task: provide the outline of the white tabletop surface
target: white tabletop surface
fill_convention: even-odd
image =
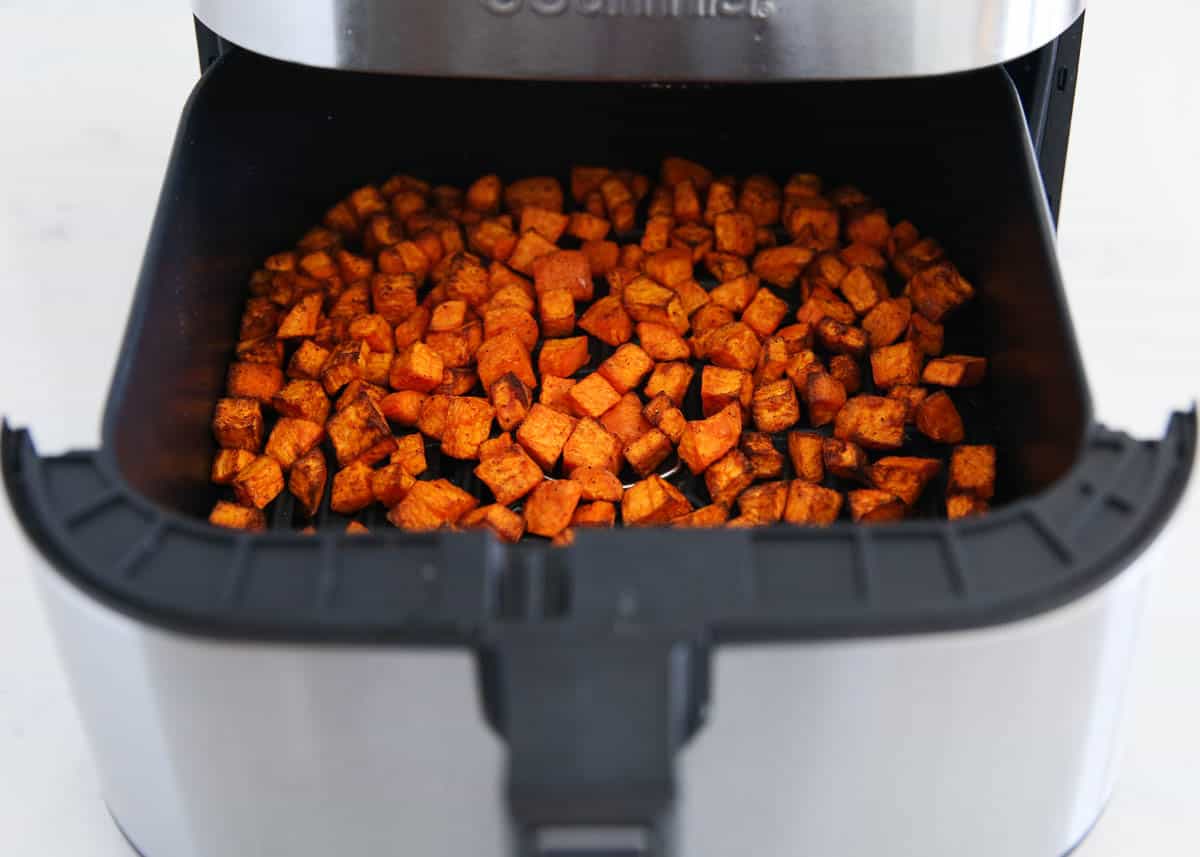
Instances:
[[[0,379],[0,411],[17,426],[30,426],[43,453],[95,445],[103,402],[179,110],[197,75],[192,24],[184,4],[145,0],[100,4],[78,0],[0,0]],[[1089,12],[1061,219],[1060,252],[1099,420],[1147,437],[1161,433],[1169,409],[1187,406],[1200,390],[1200,275],[1191,256],[1200,246],[1200,93],[1193,60],[1200,7],[1194,0],[1160,0],[1156,3],[1101,3]],[[24,546],[6,502],[0,506],[0,853],[44,857],[130,857],[105,813],[85,745],[26,566]],[[1195,489],[1164,539],[1165,569],[1155,582],[1137,664],[1131,730],[1123,772],[1110,807],[1077,857],[1136,857],[1193,854],[1200,839],[1200,687],[1196,667],[1200,638],[1200,533]]]

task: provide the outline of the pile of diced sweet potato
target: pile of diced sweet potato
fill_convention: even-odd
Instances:
[[[287,489],[304,520],[315,521],[324,507],[349,518],[378,502],[393,525],[410,531],[486,527],[508,542],[529,534],[567,543],[576,527],[669,525],[695,527],[890,521],[911,515],[929,483],[946,484],[944,514],[956,518],[986,512],[995,486],[995,451],[988,445],[967,445],[955,391],[982,383],[987,369],[984,357],[943,353],[944,324],[975,292],[940,247],[905,220],[892,225],[886,212],[854,187],[824,189],[818,176],[796,173],[783,186],[761,174],[738,181],[681,158],[667,158],[656,184],[643,174],[597,167],[575,167],[566,190],[551,176],[505,182],[489,174],[462,190],[402,176],[352,192],[290,250],[271,256],[252,277],[235,357],[212,422],[218,446],[211,479],[232,491],[209,516],[213,524],[250,530],[266,527],[264,508]],[[488,494],[429,472],[427,453],[436,443],[439,460],[466,462]],[[915,438],[927,455],[904,454]]]

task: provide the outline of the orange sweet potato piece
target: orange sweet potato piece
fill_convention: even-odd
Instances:
[[[578,323],[579,327],[607,344],[615,347],[627,342],[633,336],[633,321],[625,309],[620,298],[609,295],[595,301],[584,313]]]
[[[921,366],[925,356],[914,343],[906,341],[877,349],[871,353],[870,360],[875,386],[882,390],[901,385],[910,386],[916,385],[922,378]]]
[[[253,297],[248,300],[240,322],[239,335],[239,340],[252,340],[275,335],[280,320],[279,309],[266,297]]]
[[[444,479],[430,481],[417,481],[402,501],[392,508],[387,519],[396,526],[411,531],[427,531],[454,524],[460,519],[479,505],[479,501],[473,496]]]
[[[841,382],[848,394],[853,395],[860,391],[862,383],[861,370],[857,361],[847,355],[838,354],[831,357],[829,363],[829,374]]]
[[[921,376],[921,382],[947,387],[969,387],[978,385],[986,375],[987,360],[981,357],[955,354],[929,360]],[[915,343],[908,343],[915,350],[919,350]]]
[[[654,365],[654,360],[640,345],[628,343],[621,346],[607,359],[600,364],[597,371],[618,393],[623,394],[637,387]]]
[[[885,491],[874,489],[860,489],[848,492],[849,506],[852,519],[858,523],[876,523],[903,520],[908,509],[901,499]]]
[[[729,369],[716,366],[706,366],[702,368],[701,387],[701,395],[702,411],[706,417],[715,414],[731,403],[738,403],[743,411],[749,411],[754,395],[754,388],[751,373],[737,369]]]
[[[570,179],[570,184],[572,196],[576,202],[583,202],[589,194],[598,190],[600,186],[612,173],[608,167],[576,166],[571,168]]]
[[[619,261],[619,247],[615,242],[596,239],[583,240],[579,250],[586,257],[590,270],[594,276],[605,276],[618,267]],[[607,231],[607,221],[602,221],[605,225],[605,231]],[[594,233],[600,231],[594,229]]]
[[[391,463],[382,468],[372,471],[370,477],[370,484],[372,497],[386,507],[391,508],[403,500],[407,495],[416,482],[415,477],[400,463]]]
[[[691,181],[698,191],[706,191],[713,180],[712,172],[700,164],[677,156],[672,156],[664,159],[661,165],[660,177],[662,184],[668,187],[673,187],[683,181]]]
[[[660,393],[653,398],[643,409],[643,414],[648,422],[662,431],[674,443],[678,443],[683,431],[686,427],[686,418],[676,405],[666,394]]]
[[[829,317],[825,317],[816,324],[816,334],[823,347],[829,352],[847,354],[857,358],[862,357],[867,351],[867,336],[862,329],[848,325]]]
[[[488,529],[503,542],[514,543],[519,541],[524,532],[525,522],[521,515],[499,504],[492,504],[475,509],[467,513],[459,519],[458,526],[464,529]]]
[[[252,399],[262,403],[269,403],[271,399],[283,386],[283,373],[277,366],[261,363],[235,362],[230,365],[227,375],[226,384],[227,396],[231,398]]]
[[[682,223],[699,222],[702,218],[702,207],[699,194],[695,185],[689,179],[673,185],[673,214],[676,221]]]
[[[575,416],[598,418],[617,403],[622,396],[600,372],[595,372],[578,381],[566,394],[566,400]]]
[[[527,500],[524,508],[527,532],[548,537],[553,537],[569,526],[580,499],[582,490],[579,484],[571,480],[560,480],[556,481],[546,481],[537,486]]]
[[[507,260],[507,264],[516,271],[527,276],[534,276],[534,267],[536,260],[558,251],[557,246],[535,231],[528,231],[521,235]]]
[[[706,343],[709,358],[713,364],[722,367],[749,371],[756,368],[761,350],[761,345],[757,336],[752,329],[742,322],[733,322],[715,330],[707,335]]]
[[[940,262],[931,265],[915,273],[908,282],[905,292],[912,302],[913,308],[928,320],[940,323],[947,315],[967,302],[974,296],[974,289],[950,262]]]
[[[741,493],[737,500],[740,517],[756,525],[773,523],[781,520],[785,511],[788,497],[788,483],[781,481],[775,481],[754,486]]]
[[[896,449],[902,446],[907,409],[902,402],[878,396],[860,395],[849,399],[836,417],[834,433],[837,438],[850,441],[871,449]]]
[[[682,528],[710,528],[722,526],[728,520],[728,510],[725,506],[718,504],[711,504],[671,520],[671,526]]]
[[[620,441],[600,423],[589,417],[585,417],[576,424],[562,451],[563,471],[569,476],[576,468],[585,466],[606,468],[615,473],[620,469]]]
[[[880,459],[869,468],[868,476],[872,485],[879,490],[887,492],[899,498],[909,507],[915,505],[927,484],[941,472],[941,462],[936,459],[902,456],[888,456]]]
[[[762,385],[754,391],[751,409],[756,427],[763,432],[774,432],[788,430],[800,420],[800,409],[794,386],[790,380],[783,379]]]
[[[681,405],[693,378],[695,369],[688,363],[681,362],[657,363],[644,389],[645,394],[649,399],[661,394],[666,394],[677,405]]]
[[[636,439],[626,444],[622,451],[625,459],[636,473],[644,477],[655,471],[673,450],[671,439],[658,428],[651,428]]]
[[[287,487],[309,519],[315,517],[319,508],[328,476],[328,470],[325,457],[320,449],[312,449],[295,462],[290,470]]]
[[[416,342],[421,340],[425,335],[431,318],[431,312],[427,307],[418,306],[404,321],[396,325],[394,329],[394,338],[397,351],[401,351]]]
[[[494,338],[509,329],[516,334],[528,351],[532,351],[536,345],[540,334],[537,322],[529,312],[522,308],[511,306],[494,307],[490,304],[484,315],[484,331],[483,336],[485,340]]]
[[[906,298],[901,298],[882,300],[873,307],[862,320],[861,325],[867,334],[870,347],[879,348],[895,343],[905,332],[908,327],[911,316],[911,302]]]
[[[490,398],[494,409],[497,422],[503,430],[508,430],[518,425],[524,419],[533,403],[531,390],[514,373],[507,373],[493,384],[490,391]]]
[[[516,333],[510,330],[482,343],[476,353],[477,372],[485,390],[490,390],[492,384],[502,376],[511,372],[531,389],[537,387],[537,380],[533,371],[529,353]]]
[[[338,463],[345,465],[364,454],[381,441],[391,437],[387,423],[368,392],[361,392],[326,423],[327,432],[334,447]]]
[[[615,505],[611,502],[598,501],[589,503],[582,503],[578,505],[571,521],[571,526],[580,527],[612,527],[615,523]]]
[[[790,432],[787,439],[789,456],[797,479],[818,484],[824,478],[823,449],[824,438],[814,432]]]
[[[941,443],[956,444],[961,442],[965,435],[961,417],[949,396],[944,392],[940,391],[928,396],[916,407],[914,418],[915,425],[920,432],[933,440]]]
[[[520,216],[526,206],[535,206],[553,212],[562,212],[564,199],[562,187],[556,178],[540,176],[521,179],[510,183],[504,190],[503,196],[505,207],[515,215]]]
[[[783,454],[776,449],[771,435],[766,433],[745,431],[742,435],[737,446],[750,462],[756,479],[776,479],[782,474],[785,458]]]
[[[486,399],[474,397],[453,397],[450,401],[442,434],[442,453],[450,457],[460,459],[473,459],[478,457],[479,445],[488,438],[495,412],[491,405]]]
[[[815,256],[811,249],[792,245],[763,249],[755,257],[752,268],[754,273],[764,281],[781,288],[791,288]]]
[[[852,269],[841,281],[840,288],[845,299],[858,315],[864,315],[872,309],[881,301],[888,299],[889,294],[886,282],[880,273],[869,268],[859,266]]]
[[[766,175],[752,175],[743,182],[737,205],[738,210],[749,214],[757,227],[770,226],[778,222],[781,210],[782,195],[777,183]]]
[[[710,466],[704,473],[705,483],[713,503],[731,507],[739,495],[753,484],[755,477],[755,472],[749,459],[739,449],[733,449]]]
[[[557,250],[538,258],[533,264],[536,292],[542,293],[554,290],[565,290],[577,301],[590,301],[594,295],[592,276],[587,257],[579,250]]]
[[[323,294],[319,292],[313,292],[300,298],[283,319],[276,334],[279,339],[291,338],[310,337],[316,333],[323,301]]]
[[[827,526],[835,522],[839,516],[843,503],[843,497],[839,492],[802,479],[796,479],[789,483],[787,492],[783,518],[788,523],[800,525]]]
[[[636,321],[661,323],[671,326],[681,333],[688,329],[688,320],[677,294],[669,288],[660,285],[648,277],[639,277],[626,285],[622,293],[622,301],[629,316]]]
[[[549,375],[561,378],[570,377],[587,364],[590,358],[588,340],[586,335],[561,339],[549,339],[543,342],[538,361],[538,372],[544,377]]]
[[[566,232],[582,241],[601,241],[607,237],[611,229],[611,224],[607,219],[595,216],[585,211],[578,211],[571,214],[567,221]],[[558,238],[545,235],[551,240],[557,242]]]
[[[242,505],[262,509],[274,499],[284,488],[284,477],[279,463],[271,456],[261,455],[245,466],[236,474],[231,484],[238,502]]]
[[[952,520],[983,515],[987,513],[989,506],[988,502],[970,495],[952,495],[947,497],[946,504],[947,518]]]
[[[951,457],[947,493],[951,495],[969,495],[980,500],[989,500],[994,496],[996,475],[996,448],[989,445],[963,445],[955,448]]]
[[[578,483],[581,488],[581,499],[585,501],[594,501],[617,502],[621,500],[623,489],[620,481],[612,471],[605,467],[584,466],[575,467],[571,472],[570,479]]]
[[[575,302],[570,293],[564,289],[555,289],[543,292],[539,296],[539,312],[543,334],[548,337],[556,337],[567,336],[573,332],[576,323],[575,314]]]
[[[744,275],[750,271],[744,258],[731,254],[714,252],[710,251],[704,255],[703,260],[705,266],[715,279],[719,282],[724,282]],[[762,278],[774,283],[774,281],[764,276],[759,272],[755,272]]]
[[[514,445],[503,451],[485,458],[474,470],[475,475],[492,491],[497,503],[507,506],[522,498],[543,482],[544,475],[541,468],[526,453],[521,447]]]
[[[655,361],[686,360],[692,355],[687,344],[674,328],[661,324],[649,322],[639,322],[636,328],[639,340],[646,353]],[[650,371],[648,365],[646,371]]]
[[[637,394],[631,391],[623,395],[618,402],[599,418],[599,422],[623,444],[627,444],[638,438],[652,427],[642,414],[642,403]]]
[[[716,180],[709,186],[704,213],[703,221],[711,226],[719,215],[735,211],[737,207],[733,181]]]
[[[256,340],[247,340],[238,343],[236,347],[236,362],[263,363],[281,368],[283,363],[284,351],[283,343],[274,338],[264,338]]]
[[[663,524],[690,513],[692,509],[691,505],[679,490],[655,473],[642,481],[636,483],[624,491],[621,502],[623,522],[629,526],[644,526]]]
[[[277,421],[268,439],[265,450],[266,454],[275,459],[285,471],[291,468],[295,461],[315,447],[323,439],[325,432],[322,424],[302,419],[283,417]]]
[[[214,458],[210,473],[210,480],[216,484],[226,485],[231,484],[233,480],[240,471],[257,457],[255,452],[247,449],[236,449],[228,448],[218,450]]]
[[[445,366],[443,358],[426,344],[421,342],[415,342],[398,354],[392,363],[389,374],[389,385],[396,390],[409,390],[425,393],[432,391],[442,383]]]
[[[378,403],[379,409],[386,419],[404,426],[416,426],[419,419],[421,406],[427,397],[425,393],[409,390],[389,394]]]
[[[501,179],[496,174],[489,174],[480,178],[468,187],[465,196],[465,205],[471,210],[483,213],[489,213],[498,211],[500,204],[502,185]]]
[[[805,380],[804,395],[808,409],[810,422],[816,428],[834,421],[847,403],[847,395],[844,385],[830,374],[820,371],[808,373]]]
[[[756,224],[753,218],[748,214],[740,212],[730,212],[717,215],[714,220],[715,243],[717,251],[724,252],[746,257],[754,253],[756,246],[755,236]]]
[[[361,341],[348,341],[340,344],[335,347],[321,370],[321,380],[327,393],[332,395],[354,380],[362,378],[367,350],[366,343]]]
[[[785,219],[785,227],[794,240],[809,242],[815,246],[825,249],[836,246],[840,228],[839,211],[827,200],[818,196],[795,200]]]
[[[259,402],[252,398],[223,398],[218,400],[212,423],[212,430],[218,446],[228,449],[242,449],[257,452],[262,444],[264,432],[264,422]]]
[[[906,423],[912,423],[915,418],[916,407],[928,396],[928,391],[922,387],[899,385],[888,390],[888,397],[899,400],[905,404],[907,410],[906,415]]]
[[[553,469],[569,437],[574,429],[575,421],[570,417],[539,403],[534,405],[517,432],[517,441],[543,470],[548,471]]]
[[[208,521],[213,525],[231,529],[238,529],[250,531],[262,531],[266,529],[266,518],[263,512],[256,508],[251,508],[222,500],[217,502],[209,516]]]
[[[788,313],[788,304],[776,296],[768,289],[763,288],[756,291],[753,297],[742,313],[742,322],[748,326],[760,337],[766,337],[774,333]]]
[[[418,416],[417,427],[422,434],[432,438],[440,439],[443,433],[450,403],[453,397],[443,394],[435,394],[426,397],[421,404]]]
[[[723,456],[736,445],[742,429],[742,408],[735,403],[727,406],[717,413],[705,419],[689,421],[681,437],[678,449],[679,456],[694,474],[699,474],[715,461]]]
[[[747,308],[760,289],[760,281],[758,276],[754,274],[748,274],[741,277],[726,281],[710,291],[709,296],[711,301],[718,306],[722,306],[734,313],[741,313]]]
[[[829,473],[840,478],[866,482],[868,462],[865,452],[857,444],[835,438],[822,438],[822,459],[825,470]]]
[[[656,215],[648,218],[643,231],[643,235],[640,242],[640,246],[646,253],[655,254],[666,249],[669,245],[669,237],[675,223],[673,215]],[[690,264],[690,253],[686,253]]]
[[[571,410],[566,398],[566,394],[575,384],[574,380],[566,378],[560,378],[548,375],[543,377],[539,398],[539,402],[545,406],[570,416]]]
[[[568,229],[568,225],[577,215],[569,217],[558,211],[553,211],[531,205],[526,207],[521,211],[519,232],[523,233],[532,230],[537,232],[552,243],[557,243],[562,234]],[[607,230],[598,236],[602,239]]]

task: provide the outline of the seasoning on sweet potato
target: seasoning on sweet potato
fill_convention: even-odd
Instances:
[[[247,449],[225,448],[219,450],[214,458],[210,474],[210,480],[216,484],[225,485],[231,484],[233,480],[240,471],[257,457],[255,452]]]
[[[800,420],[800,409],[794,386],[790,380],[783,379],[762,385],[754,391],[751,409],[756,427],[763,432],[775,432],[787,430]]]
[[[582,241],[601,241],[607,237],[611,229],[611,223],[607,219],[595,216],[587,212],[579,211],[571,214],[566,220],[565,232]],[[543,232],[546,238],[556,243],[559,236],[552,236]]]
[[[877,349],[871,353],[870,357],[873,379],[876,387],[881,390],[886,390],[899,385],[914,386],[922,380],[921,366],[925,356],[914,343],[906,341]]]
[[[847,325],[827,316],[818,322],[815,329],[818,338],[822,346],[829,352],[847,354],[857,358],[862,357],[866,352],[868,342],[865,332],[860,328]]]
[[[704,265],[707,269],[718,282],[724,282],[744,275],[750,271],[746,261],[742,257],[727,253],[709,252],[703,256]],[[760,272],[756,271],[760,278],[777,285],[780,285]]]
[[[688,329],[688,320],[681,303],[675,292],[647,277],[643,276],[632,281],[625,288],[622,294],[622,300],[627,313],[635,321],[659,323],[669,325],[681,333]]]
[[[652,372],[644,388],[644,392],[647,398],[653,398],[661,393],[666,395],[678,405],[681,405],[694,375],[694,368],[687,363],[681,362],[658,363]]]
[[[491,504],[468,512],[459,519],[458,525],[464,529],[488,529],[503,542],[512,543],[519,541],[524,532],[525,522],[521,515],[499,504]]]
[[[283,343],[273,338],[264,338],[256,340],[247,340],[238,343],[236,347],[236,362],[253,363],[262,363],[280,368],[283,364],[284,352]]]
[[[534,267],[536,260],[558,251],[557,246],[535,231],[529,231],[523,233],[519,238],[512,252],[507,259],[507,264],[514,270],[527,276],[534,276]]]
[[[780,220],[782,194],[776,182],[767,175],[751,175],[742,184],[736,208],[750,216],[758,227],[771,226]]]
[[[781,520],[785,511],[788,494],[788,483],[780,481],[759,484],[744,491],[737,500],[740,517],[756,525],[773,523]]]
[[[621,441],[599,422],[589,416],[579,420],[562,450],[563,472],[569,476],[576,468],[584,466],[606,468],[615,473],[619,470],[621,457]]]
[[[746,371],[707,365],[702,369],[701,386],[701,396],[702,410],[705,416],[711,416],[731,403],[738,403],[744,411],[749,412],[754,397],[754,388],[751,374]]]
[[[908,411],[902,402],[884,397],[868,395],[859,395],[849,399],[836,416],[834,434],[839,439],[851,441],[867,448],[879,450],[899,448],[903,444],[905,417]]]
[[[785,366],[785,374],[791,380],[803,397],[808,398],[807,392],[809,377],[814,374],[824,374],[826,370],[820,359],[813,350],[803,347],[790,356]],[[832,412],[836,413],[836,408],[840,408],[839,402]]]
[[[392,463],[371,472],[370,480],[371,490],[373,498],[387,508],[394,506],[404,499],[416,482],[415,477],[400,463]]]
[[[661,166],[660,179],[663,184],[671,188],[683,181],[691,181],[699,192],[705,192],[712,182],[713,176],[710,170],[698,163],[681,157],[673,156],[663,159]]]
[[[723,456],[736,445],[742,429],[742,410],[740,404],[732,403],[717,413],[705,419],[689,421],[681,437],[678,449],[679,456],[694,474],[699,474],[715,461]]]
[[[868,476],[872,485],[876,488],[899,497],[908,507],[915,505],[927,484],[941,472],[941,461],[935,459],[905,456],[888,456],[880,459],[868,468]]]
[[[974,289],[950,262],[937,262],[915,273],[908,282],[904,293],[911,299],[914,309],[930,321],[940,322],[950,313],[970,300],[974,294]]]
[[[921,382],[947,387],[971,387],[981,383],[986,373],[987,362],[985,358],[973,356],[955,354],[933,359],[927,363],[921,377]]]
[[[678,489],[656,473],[624,490],[621,502],[622,519],[625,524],[631,526],[644,526],[664,524],[691,512],[692,508],[690,503]]]
[[[805,283],[810,286],[823,285],[831,289],[838,288],[849,272],[851,267],[837,254],[832,252],[822,252],[815,256],[805,272]]]
[[[753,272],[764,281],[781,288],[791,288],[814,257],[813,251],[808,248],[790,245],[761,250],[754,259],[752,267]]]
[[[829,361],[829,374],[841,382],[848,395],[856,394],[861,391],[862,381],[861,370],[857,361],[847,355],[838,354],[832,356]]]
[[[442,453],[450,457],[460,459],[473,459],[478,457],[479,445],[488,438],[495,413],[494,409],[486,399],[473,397],[453,397],[450,402],[442,435]]]
[[[825,470],[836,477],[863,482],[867,482],[867,473],[868,459],[864,451],[857,444],[835,438],[822,438],[822,460]]]
[[[287,487],[309,519],[316,516],[323,496],[328,474],[327,462],[324,455],[320,449],[312,449],[294,463],[289,473]]]
[[[750,304],[760,289],[760,281],[758,276],[754,274],[748,274],[724,282],[710,291],[709,296],[712,303],[724,307],[734,314],[742,313]]]
[[[711,226],[719,215],[735,211],[737,206],[733,181],[715,180],[709,187],[706,199],[703,220]]]
[[[503,430],[513,429],[524,419],[533,403],[531,391],[514,373],[507,373],[493,384],[490,393],[490,398],[494,409],[497,422]]]
[[[927,396],[915,409],[914,421],[917,430],[931,439],[940,443],[953,444],[961,443],[965,436],[962,420],[953,402],[945,392],[940,391]]]
[[[479,460],[484,461],[497,456],[513,447],[514,443],[510,432],[502,432],[501,434],[482,443],[479,450]]]
[[[715,503],[730,507],[740,494],[748,488],[755,481],[755,474],[752,464],[745,454],[735,448],[715,462],[704,471],[704,479],[711,500]]]
[[[323,296],[321,292],[313,292],[302,297],[288,312],[280,323],[276,336],[281,339],[308,337],[313,336],[316,332],[323,302]]]
[[[430,310],[424,307],[419,306],[404,321],[396,325],[394,329],[394,338],[397,351],[401,351],[423,338],[426,334],[431,316]]]
[[[209,516],[208,521],[213,525],[231,529],[238,529],[250,531],[261,531],[266,529],[266,519],[264,513],[256,508],[251,508],[222,500],[217,502]]]
[[[906,516],[907,508],[901,499],[885,491],[874,489],[859,489],[848,492],[849,507],[852,519],[859,523],[875,523],[901,520]]]
[[[417,391],[407,390],[393,393],[383,398],[378,404],[379,411],[390,421],[405,426],[416,426],[419,420],[421,406],[428,395]]]
[[[537,322],[527,310],[514,306],[504,306],[494,307],[490,304],[484,315],[484,340],[491,339],[508,330],[514,331],[528,351],[532,352],[541,336]],[[574,309],[572,305],[571,310],[572,322]]]
[[[321,380],[327,393],[332,395],[352,381],[362,377],[367,349],[366,343],[359,341],[346,341],[335,346],[321,371]],[[439,370],[438,381],[442,377]]]
[[[578,326],[583,330],[611,346],[618,346],[632,338],[633,332],[633,321],[625,309],[619,297],[607,296],[594,302],[579,319]]]
[[[269,436],[265,449],[265,453],[276,460],[285,471],[291,468],[297,459],[312,449],[324,438],[325,430],[321,423],[298,418],[284,417],[277,421]]]
[[[425,393],[432,391],[441,384],[445,367],[442,357],[423,342],[416,342],[400,352],[393,361],[389,373],[389,385],[396,390],[409,390]]]
[[[785,457],[775,446],[771,435],[766,433],[744,431],[739,441],[738,448],[749,460],[756,479],[775,479],[781,476],[783,472]]]
[[[759,337],[766,337],[775,332],[788,313],[788,304],[773,294],[769,289],[762,288],[757,290],[742,314],[742,321],[754,331]]]
[[[795,241],[810,246],[826,249],[836,246],[840,227],[838,210],[827,200],[818,196],[795,201],[785,219],[785,228]]]
[[[844,247],[839,253],[839,258],[850,267],[862,267],[881,273],[887,270],[887,261],[878,249],[862,242],[857,242]]]
[[[756,368],[761,350],[761,343],[752,329],[742,322],[733,322],[711,332],[707,337],[708,356],[712,363],[722,367],[749,371]]]
[[[749,214],[738,212],[720,213],[715,217],[713,226],[717,251],[729,253],[745,257],[753,254],[756,248],[755,233],[757,224]]]
[[[702,207],[700,196],[694,183],[689,180],[685,180],[673,186],[673,214],[676,221],[682,223],[694,223],[702,220]]]
[[[582,491],[579,484],[571,480],[543,481],[532,493],[526,501],[524,511],[527,531],[537,535],[552,537],[568,527],[580,500]]]
[[[516,437],[518,442],[542,469],[548,472],[553,469],[570,435],[574,429],[575,421],[570,417],[539,403],[534,405],[518,430]]]
[[[566,290],[574,300],[583,302],[591,300],[594,294],[592,277],[586,256],[579,250],[556,250],[537,259],[533,264],[536,292],[541,293],[557,290]]]
[[[833,524],[839,516],[843,503],[842,493],[802,479],[796,479],[788,483],[783,519],[788,523],[800,525],[825,526]]]
[[[972,495],[948,495],[946,502],[947,519],[954,520],[986,514],[989,508],[988,502]]]
[[[908,328],[911,316],[911,303],[907,298],[899,298],[882,300],[873,307],[862,320],[861,326],[867,334],[870,347],[879,348],[890,345],[898,340]]]
[[[440,439],[443,433],[450,403],[453,397],[442,394],[435,394],[427,397],[421,402],[417,425],[420,432],[428,437]]]
[[[492,492],[498,504],[510,505],[526,495],[543,481],[544,475],[541,467],[519,446],[514,445],[501,452],[483,459],[474,469],[475,474]]]
[[[840,289],[845,299],[858,315],[864,315],[889,296],[887,285],[881,274],[869,268],[858,266],[851,270],[840,283]]]
[[[391,437],[387,423],[370,395],[361,391],[358,396],[331,417],[326,425],[326,431],[334,448],[338,463],[344,465],[357,458],[381,441]]]
[[[623,395],[619,401],[599,418],[599,422],[611,433],[617,437],[623,445],[633,441],[649,430],[652,426],[643,415],[641,401],[637,394],[631,391]]]
[[[605,276],[618,267],[619,261],[619,246],[614,242],[605,240],[589,239],[582,242],[579,248],[586,258],[591,272],[593,276]],[[607,221],[601,221],[607,226]]]
[[[673,451],[673,446],[670,438],[658,428],[651,428],[632,441],[626,444],[622,451],[624,458],[638,475],[644,477],[655,471]]]
[[[242,505],[262,509],[274,499],[284,488],[284,477],[279,463],[271,456],[261,455],[238,471],[231,483],[238,502]]]
[[[815,432],[794,431],[788,434],[787,441],[789,457],[792,463],[796,479],[808,482],[819,483],[824,479],[823,448],[824,438]]]
[[[809,420],[814,427],[819,427],[834,421],[845,407],[848,401],[846,391],[843,384],[828,373],[821,371],[809,372],[805,378],[804,397],[808,410]]]
[[[654,254],[666,250],[669,245],[670,234],[674,227],[675,221],[673,215],[658,215],[648,217],[640,243],[641,248],[647,253]],[[690,267],[690,252],[687,256]]]
[[[287,374],[289,378],[316,380],[320,378],[322,370],[330,356],[331,352],[309,340],[304,340],[293,355],[288,365]]]
[[[263,443],[264,425],[260,402],[253,398],[223,398],[218,400],[212,423],[212,430],[218,446],[228,449],[242,449],[257,452]]]
[[[521,179],[510,183],[504,190],[503,196],[505,207],[515,215],[520,216],[526,206],[536,206],[554,212],[562,212],[564,198],[561,185],[556,178],[540,176]]]
[[[639,344],[627,343],[622,345],[607,359],[600,364],[597,371],[618,393],[623,394],[637,387],[654,366],[655,361]]]
[[[993,445],[960,445],[953,450],[950,463],[947,493],[951,495],[968,495],[983,500],[989,500],[994,496],[996,475],[996,451]]]
[[[643,409],[643,414],[649,423],[658,428],[674,443],[678,443],[686,424],[686,418],[672,400],[665,394],[659,393]]]
[[[537,232],[552,243],[557,243],[562,234],[569,229],[568,224],[575,220],[576,215],[568,216],[558,211],[554,211],[531,205],[522,209],[520,217],[520,226],[519,231],[523,233],[532,230]],[[602,239],[607,232],[607,223],[605,229],[598,237]]]
[[[461,518],[479,505],[479,500],[447,480],[440,479],[432,481],[417,481],[404,499],[389,511],[388,520],[396,526],[411,531],[427,531],[454,524]]]
[[[936,356],[941,354],[944,346],[944,326],[930,321],[918,313],[913,312],[910,318],[905,338],[915,343],[927,356]]]

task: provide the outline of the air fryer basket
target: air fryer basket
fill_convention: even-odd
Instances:
[[[25,434],[6,431],[4,461],[8,488],[29,531],[64,572],[123,610],[194,632],[299,639],[474,643],[498,623],[540,618],[604,623],[635,593],[645,616],[716,639],[882,633],[970,626],[1023,616],[1076,597],[1121,570],[1166,519],[1189,472],[1195,420],[1176,417],[1164,441],[1145,445],[1093,426],[1087,389],[1059,279],[1049,218],[1018,99],[1002,68],[938,78],[875,82],[681,86],[421,79],[311,70],[235,51],[214,64],[197,86],[182,119],[107,407],[100,451],[42,460]],[[307,538],[284,529],[255,535],[215,530],[201,520],[216,496],[207,476],[214,447],[208,425],[235,339],[248,276],[260,258],[290,244],[341,194],[399,170],[462,185],[491,169],[505,177],[565,172],[575,163],[611,163],[652,172],[664,154],[683,154],[729,173],[810,171],[857,185],[943,243],[979,291],[979,300],[948,328],[951,349],[987,355],[990,382],[964,409],[974,431],[999,447],[998,509],[982,521],[907,521],[895,526],[700,532],[675,530],[583,532],[568,550],[537,543],[504,548],[478,533],[407,534],[384,526],[352,540],[331,529]]]

